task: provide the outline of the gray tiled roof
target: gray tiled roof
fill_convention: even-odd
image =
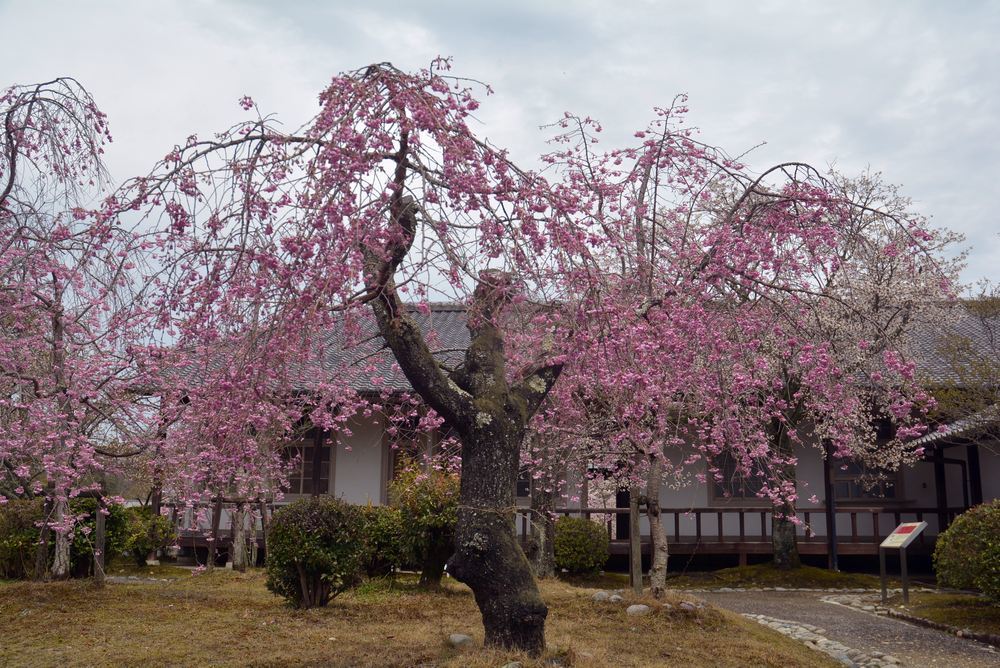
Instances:
[[[981,316],[960,303],[941,310],[940,316],[931,322],[918,323],[909,338],[908,347],[917,368],[917,376],[926,386],[961,385],[963,381],[955,362],[963,359],[963,353],[954,353],[956,346],[967,347],[973,358],[995,358],[1000,365],[1000,316]]]

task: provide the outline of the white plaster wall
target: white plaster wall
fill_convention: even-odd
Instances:
[[[347,423],[352,434],[338,433],[336,437],[336,452],[333,466],[335,470],[333,495],[353,504],[380,504],[383,485],[383,453],[382,426],[376,417],[368,418],[358,417]]]

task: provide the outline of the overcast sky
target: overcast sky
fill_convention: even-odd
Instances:
[[[1000,2],[894,0],[828,2],[796,0],[661,2],[520,0],[415,2],[255,1],[202,0],[189,2],[0,0],[0,86],[74,75],[89,89],[110,118],[114,141],[107,158],[115,179],[141,173],[191,133],[209,134],[246,117],[236,102],[245,93],[294,129],[316,112],[316,95],[335,73],[386,60],[404,69],[419,69],[439,55],[454,57],[454,73],[491,83],[496,92],[481,108],[479,131],[529,165],[545,148],[543,126],[569,111],[601,119],[610,145],[647,124],[653,107],[667,105],[677,93],[689,93],[689,122],[701,129],[703,140],[736,153],[766,141],[747,161],[758,171],[780,160],[797,159],[854,173],[869,166],[899,185],[935,223],[965,233],[970,252],[965,280],[1000,279],[1000,243],[997,201],[1000,189]]]

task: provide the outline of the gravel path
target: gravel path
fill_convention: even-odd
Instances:
[[[899,658],[902,666],[921,668],[928,666],[956,668],[1000,667],[1000,653],[982,644],[958,638],[939,631],[821,601],[826,592],[798,592],[742,591],[738,592],[697,592],[698,596],[717,606],[741,613],[752,613],[803,624],[812,624],[825,629],[825,637],[864,652],[876,651]]]

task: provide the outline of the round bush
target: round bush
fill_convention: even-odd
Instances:
[[[369,577],[390,575],[403,566],[413,561],[412,552],[412,542],[408,537],[403,515],[398,507],[384,506],[368,506],[361,508],[364,519],[367,552],[364,567],[366,573]]]
[[[939,583],[948,587],[979,590],[996,602],[1000,602],[1000,501],[994,501],[970,509],[961,515],[938,537],[933,557],[935,570]]]
[[[267,586],[269,590],[285,598],[298,608],[325,606],[333,597],[358,583],[366,557],[365,523],[360,509],[330,497],[317,497],[292,503],[276,511],[270,523],[267,539]]]
[[[605,528],[598,524],[585,518],[574,518],[563,516],[555,522],[554,552],[556,567],[572,574],[592,573],[601,569],[609,555],[609,539]]]
[[[44,516],[44,500],[40,498],[33,499],[11,499],[0,506],[0,579],[22,579],[30,577],[33,572],[37,543],[39,539],[39,525]]]

